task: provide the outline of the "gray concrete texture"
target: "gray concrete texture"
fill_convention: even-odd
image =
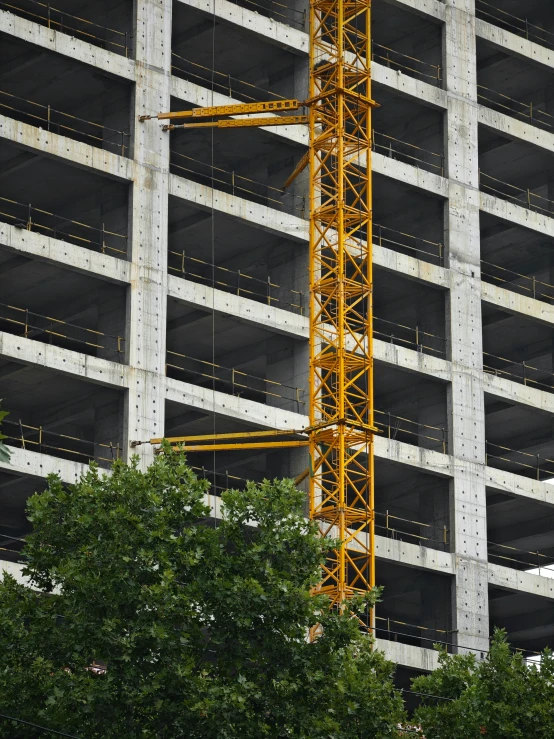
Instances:
[[[12,465],[0,465],[0,543],[3,570],[20,572],[20,540],[29,530],[24,503],[52,471],[72,483],[92,457],[107,469],[114,457],[138,453],[143,467],[152,460],[153,447],[129,442],[167,435],[301,428],[308,422],[308,184],[306,172],[284,193],[283,184],[309,143],[306,127],[270,126],[258,129],[163,131],[157,121],[138,123],[139,115],[199,106],[307,96],[308,68],[307,2],[261,0],[59,0],[49,16],[35,0],[22,0],[0,11],[0,388],[10,416],[4,429],[13,448]],[[374,131],[375,401],[380,433],[376,441],[377,580],[386,590],[377,612],[378,645],[409,674],[435,667],[434,641],[485,655],[493,626],[505,626],[514,645],[529,654],[554,643],[554,581],[547,570],[554,558],[554,436],[554,13],[548,0],[487,0],[373,0],[373,29]],[[298,475],[306,466],[304,451],[191,454],[190,462],[213,483],[208,500],[216,517],[221,489],[252,479]]]

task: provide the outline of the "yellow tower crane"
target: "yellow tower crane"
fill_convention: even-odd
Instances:
[[[208,107],[141,117],[142,121],[152,118],[171,121],[163,127],[167,132],[176,128],[265,126],[309,124],[309,151],[286,182],[287,186],[305,166],[309,165],[310,211],[310,379],[309,428],[298,431],[274,431],[177,437],[168,439],[176,447],[190,451],[208,451],[309,446],[309,476],[310,517],[318,522],[322,536],[341,541],[337,549],[330,551],[323,566],[319,591],[328,595],[334,607],[343,608],[348,599],[368,591],[375,585],[373,436],[374,432],[372,317],[372,261],[371,114],[370,35],[371,0],[312,0],[310,10],[310,85],[308,101],[288,100]],[[310,115],[281,115],[306,107]],[[150,439],[150,443],[159,444],[162,439]]]

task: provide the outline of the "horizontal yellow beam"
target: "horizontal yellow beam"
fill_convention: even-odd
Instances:
[[[152,119],[165,120],[172,119],[201,118],[228,115],[242,115],[251,113],[270,112],[274,112],[288,110],[298,110],[302,104],[299,100],[293,99],[268,101],[240,104],[217,106],[212,106],[195,108],[191,110],[160,113],[156,115],[148,115],[138,116],[141,122]]]
[[[195,435],[172,437],[154,438],[149,441],[150,444],[161,444],[164,440],[169,442],[170,444],[174,444],[192,441],[202,441],[228,439],[255,438],[289,435],[294,434],[304,434],[304,430],[274,430],[224,433],[219,433],[199,435]]]
[[[204,128],[226,128],[255,127],[283,125],[290,125],[309,124],[309,116],[277,116],[273,117],[265,116],[265,117],[233,119],[225,119],[217,121],[188,123],[182,124],[168,124],[163,126],[162,131],[169,131],[177,129]]]
[[[181,451],[189,452],[224,451],[234,451],[259,449],[263,450],[275,448],[294,447],[305,447],[309,445],[309,441],[305,440],[292,440],[288,441],[262,442],[246,442],[224,443],[220,444],[182,445],[176,444],[171,447]]]

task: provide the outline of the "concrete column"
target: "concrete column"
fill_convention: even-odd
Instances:
[[[458,554],[457,569],[453,591],[453,626],[459,646],[484,651],[488,646],[488,601],[483,596],[487,591],[486,501],[484,474],[485,454],[484,402],[482,375],[475,379],[469,373],[482,367],[478,154],[475,18],[474,0],[446,0],[445,75],[448,98],[446,132],[449,197],[446,207],[446,242],[452,279],[447,311],[447,323],[453,368],[449,402],[450,427],[449,452],[457,458],[469,462],[463,470],[456,464],[451,489],[451,520],[455,550]]]
[[[172,0],[136,0],[135,13],[136,84],[134,104],[134,145],[135,169],[130,217],[131,223],[131,283],[128,296],[127,329],[128,359],[131,371],[130,387],[127,399],[125,436],[127,453],[131,452],[128,442],[164,436],[165,348],[167,271],[169,151],[169,134],[163,133],[157,121],[138,123],[138,115],[170,109],[171,30]],[[148,444],[136,448],[144,467],[152,460],[152,449]]]

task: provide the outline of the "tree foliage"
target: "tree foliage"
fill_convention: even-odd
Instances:
[[[473,654],[451,655],[441,652],[439,668],[429,675],[417,677],[412,684],[412,689],[438,698],[425,698],[415,717],[421,726],[426,739],[476,739],[482,736],[492,739],[551,739],[554,735],[554,656],[547,649],[542,656],[540,666],[527,664],[521,653],[511,651],[504,630],[495,630],[487,658],[479,662]]]
[[[10,460],[10,453],[8,447],[3,443],[3,439],[8,438],[0,432],[0,462],[4,463],[8,463]],[[0,427],[3,420],[9,413],[6,411],[2,411],[0,407]],[[1,407],[1,399],[0,401],[0,405]]]
[[[403,719],[402,699],[392,686],[392,667],[361,633],[355,618],[330,612],[325,597],[311,595],[325,551],[313,525],[302,516],[303,495],[288,481],[248,485],[247,491],[229,491],[222,496],[223,516],[216,527],[204,503],[205,483],[197,479],[182,457],[166,450],[145,473],[117,461],[110,477],[92,466],[77,485],[65,487],[57,477],[49,477],[47,491],[30,499],[28,511],[34,530],[26,545],[28,588],[6,575],[0,587],[0,712],[92,739],[127,738],[254,739],[290,737],[297,739],[378,739],[397,735],[396,724]],[[308,629],[321,622],[324,634],[312,643],[307,640]],[[103,675],[90,668],[96,663],[108,666]]]

